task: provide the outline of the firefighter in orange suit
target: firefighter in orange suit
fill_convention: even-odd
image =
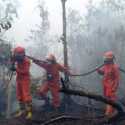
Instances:
[[[105,53],[104,56],[104,66],[98,70],[98,73],[102,75],[103,75],[103,84],[104,92],[104,96],[114,101],[118,98],[117,97],[116,94],[118,89],[119,83],[119,78],[120,74],[119,73],[119,69],[118,65],[114,63],[114,55],[112,51],[109,51]],[[114,111],[113,107],[109,105],[106,106],[105,115],[109,116],[112,115],[112,114]]]
[[[46,81],[41,87],[39,91],[39,92],[41,96],[46,98],[46,95],[48,91],[50,91],[52,95],[52,104],[55,109],[59,108],[60,106],[60,94],[59,96],[60,84],[59,86],[60,77],[59,72],[67,72],[65,73],[70,74],[66,67],[63,66],[56,62],[56,59],[54,55],[52,54],[51,54],[47,56],[46,61],[41,61],[34,59],[33,60],[34,63],[45,69],[47,73],[46,76],[47,74],[47,79]]]
[[[16,89],[17,99],[19,102],[20,110],[17,112],[16,117],[21,116],[25,111],[27,116],[26,117],[27,119],[32,117],[32,98],[30,92],[30,61],[25,55],[25,49],[22,47],[16,47],[13,52],[13,61],[12,65],[11,70],[16,71]]]

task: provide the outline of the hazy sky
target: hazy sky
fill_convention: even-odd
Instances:
[[[39,0],[19,0],[21,5],[20,4],[19,12],[19,19],[15,20],[14,24],[12,29],[9,30],[7,34],[10,39],[15,39],[17,44],[20,44],[25,43],[26,45],[26,40],[24,40],[28,37],[31,28],[34,29],[36,24],[39,24],[40,19],[39,16],[39,12],[37,8],[37,7]],[[62,13],[61,4],[61,0],[43,0],[46,2],[46,6],[48,9],[50,14],[49,16],[51,23],[51,33],[54,34],[59,33],[57,34],[61,35],[62,29]],[[67,0],[66,6],[77,10],[82,14],[83,13],[86,11],[85,8],[87,6],[88,0]]]

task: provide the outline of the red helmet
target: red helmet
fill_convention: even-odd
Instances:
[[[54,55],[53,54],[49,54],[46,58],[48,60],[52,61],[56,61],[56,59]]]
[[[25,52],[25,48],[18,46],[20,47],[16,47],[14,50],[14,54],[24,54]]]
[[[109,51],[104,54],[104,58],[109,59],[113,59],[114,57],[114,55],[112,51]]]
[[[22,47],[16,47],[13,52],[14,60],[18,62],[18,63],[22,63],[25,57],[25,49]]]

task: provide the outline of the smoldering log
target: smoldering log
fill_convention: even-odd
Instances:
[[[92,93],[78,90],[66,89],[62,89],[59,91],[69,95],[73,95],[85,97],[96,100],[97,101],[104,102],[102,103],[108,104],[115,108],[117,110],[117,114],[108,120],[110,121],[110,122],[115,119],[119,117],[120,116],[124,116],[125,114],[125,113],[122,106],[117,102],[115,102],[107,98],[100,95],[99,95]]]

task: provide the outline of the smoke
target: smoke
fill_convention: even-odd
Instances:
[[[79,72],[83,73],[86,72],[103,63],[103,53],[107,51],[112,50],[114,53],[116,57],[117,62],[119,65],[124,67],[124,61],[125,63],[124,56],[124,50],[125,46],[124,41],[125,39],[124,34],[125,28],[124,23],[124,19],[125,15],[124,10],[125,10],[124,5],[125,3],[122,3],[122,0],[118,1],[114,0],[116,1],[101,1],[101,2],[97,4],[93,3],[90,3],[88,7],[88,11],[86,15],[81,16],[79,12],[75,10],[70,10],[68,13],[68,22],[67,20],[68,26],[68,43],[70,51],[69,55],[69,59],[71,66],[72,64],[73,69],[76,69],[78,73]],[[93,74],[82,78],[73,78],[73,81],[75,81],[75,84],[79,85],[87,90],[95,91],[97,93],[102,94],[102,89],[101,80],[102,78],[96,73]],[[122,74],[121,76],[121,80],[120,84],[119,91],[120,98],[124,96],[122,87],[123,89],[124,83],[124,78]]]

